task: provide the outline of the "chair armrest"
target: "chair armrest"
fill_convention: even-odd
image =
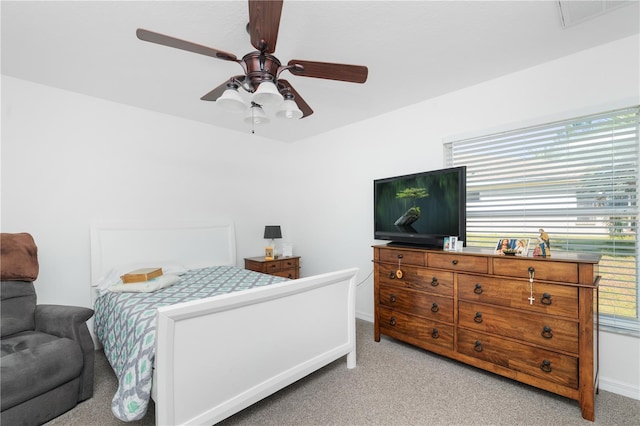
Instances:
[[[78,397],[79,402],[89,398],[93,395],[94,374],[94,344],[86,323],[95,313],[92,309],[81,307],[58,305],[36,305],[35,316],[35,327],[36,331],[72,339],[78,343],[83,353],[83,371],[80,379],[80,388]]]
[[[80,328],[87,320],[93,316],[94,312],[92,309],[82,307],[58,305],[37,305],[35,312],[35,330],[61,337],[66,337],[78,341],[81,339]]]

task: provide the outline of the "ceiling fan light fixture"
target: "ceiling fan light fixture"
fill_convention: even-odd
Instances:
[[[274,82],[269,80],[265,80],[259,84],[258,88],[253,94],[251,100],[257,104],[261,105],[274,106],[280,105],[284,99],[282,95],[279,92]]]
[[[226,89],[220,97],[216,100],[216,104],[225,110],[231,112],[241,113],[247,111],[247,106],[241,97],[237,89],[237,85],[233,84],[228,84]]]
[[[284,119],[298,119],[302,118],[303,114],[293,99],[285,99],[283,103],[281,108],[276,112],[276,117]]]
[[[269,119],[260,105],[253,102],[247,113],[244,119],[245,122],[249,124],[259,125],[268,124],[270,120]]]

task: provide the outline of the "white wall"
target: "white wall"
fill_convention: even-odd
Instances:
[[[90,248],[89,230],[92,221],[128,221],[159,220],[182,221],[216,218],[232,219],[236,225],[238,262],[241,266],[243,257],[259,255],[264,247],[262,232],[266,224],[282,222],[277,210],[264,209],[271,192],[264,191],[264,168],[280,143],[254,136],[236,133],[190,121],[162,115],[3,76],[2,83],[2,232],[30,232],[39,248],[40,274],[36,284],[39,301],[46,303],[63,303],[89,306]],[[279,181],[281,170],[270,170]]]
[[[294,252],[302,256],[303,276],[354,266],[360,267],[357,312],[362,319],[373,319],[372,257],[372,179],[442,167],[442,141],[459,135],[480,134],[640,103],[640,38],[636,36],[446,95],[285,147],[289,150],[288,167],[273,167],[280,143],[87,97],[2,76],[2,232],[31,232],[39,247],[42,274],[36,283],[40,302],[89,305],[89,226],[92,220],[144,219],[197,220],[213,217],[231,217],[236,223],[239,259],[260,253],[264,242],[260,236],[265,224],[282,223],[285,238],[294,244]],[[602,332],[601,359],[601,388],[640,399],[640,340]],[[268,171],[279,182],[288,183],[277,203],[271,191],[263,191],[263,174]]]

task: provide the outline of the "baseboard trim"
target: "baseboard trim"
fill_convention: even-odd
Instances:
[[[599,389],[610,392],[627,397],[637,400],[640,400],[640,387],[632,386],[627,383],[622,382],[615,380],[601,377],[599,380]]]
[[[374,323],[374,318],[372,314],[363,312],[356,312],[356,318],[359,319],[372,323]]]

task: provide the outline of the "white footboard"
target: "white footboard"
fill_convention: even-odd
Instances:
[[[159,308],[156,347],[155,378],[156,423],[160,425],[195,424],[211,425],[222,420],[341,357],[347,354],[347,368],[356,368],[355,322],[356,268],[300,279],[226,295]]]

